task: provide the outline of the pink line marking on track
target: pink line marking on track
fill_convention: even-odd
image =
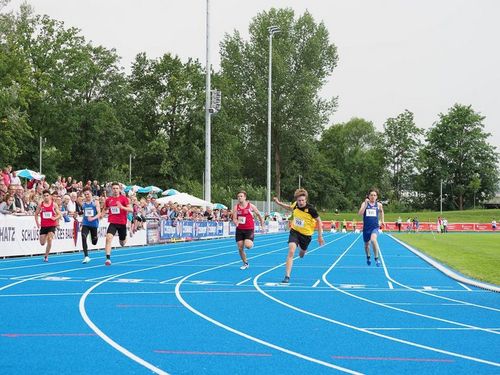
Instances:
[[[422,358],[415,358],[393,357],[372,357],[352,356],[331,356],[332,358],[337,359],[360,360],[367,360],[390,361],[398,361],[421,362],[454,362],[454,360],[448,359],[444,359]]]
[[[220,356],[246,356],[265,357],[269,357],[273,354],[265,353],[260,353],[228,352],[211,352],[189,351],[183,351],[163,350],[154,350],[155,353],[164,354],[170,354],[193,355],[197,355]]]
[[[94,333],[2,333],[4,334],[0,334],[0,336],[5,337],[15,338],[20,337],[70,337],[79,336],[83,337],[88,336],[96,336],[96,334]]]
[[[118,304],[117,307],[122,308],[134,308],[151,307],[170,308],[183,308],[183,306],[181,305],[177,305],[159,304]]]

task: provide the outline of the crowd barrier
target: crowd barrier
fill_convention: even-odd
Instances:
[[[223,237],[234,236],[236,228],[233,222],[209,221],[193,221],[189,220],[181,221],[174,221],[162,219],[155,223],[149,223],[148,227],[147,238],[148,244],[171,242],[186,240],[192,240],[207,239]],[[284,221],[281,222],[273,221],[265,223],[265,233],[276,233],[282,231],[288,230],[288,222]],[[262,229],[259,222],[255,222],[255,233],[261,233]]]
[[[37,255],[45,253],[45,246],[41,246],[39,242],[39,230],[36,226],[34,216],[22,216],[0,215],[0,257]],[[51,253],[69,252],[82,250],[79,223],[72,220],[68,222],[60,220],[60,224],[56,231],[52,246]],[[105,243],[105,239],[108,223],[106,218],[99,221],[98,236],[98,241],[96,245],[92,245],[88,235],[87,241],[89,249],[93,249],[104,248]],[[142,230],[135,233],[133,237],[128,236],[127,246],[140,246],[146,244],[146,230]],[[119,246],[118,237],[114,237],[112,245],[114,247]]]
[[[448,232],[479,232],[493,231],[492,225],[483,223],[449,223],[447,227]],[[437,227],[437,223],[431,222],[419,222],[418,231],[428,232],[432,231],[436,232],[439,231]],[[336,230],[340,230],[342,221],[323,221],[323,230],[331,230],[334,226]],[[397,224],[393,222],[387,223],[386,221],[384,229],[390,231],[398,231]],[[346,231],[351,231],[355,230],[352,221],[348,221],[346,224]],[[408,230],[408,224],[404,221],[401,225],[401,232]],[[356,222],[356,227],[355,229],[362,230],[363,226],[363,222]],[[409,230],[414,231],[415,227],[411,224]]]
[[[127,246],[138,246],[184,240],[194,240],[233,236],[236,228],[232,222],[203,221],[199,222],[189,221],[181,221],[174,223],[169,220],[146,221],[145,230],[139,230],[132,236],[128,235]],[[45,246],[41,246],[39,242],[39,232],[33,216],[17,216],[0,214],[0,258],[16,256],[27,256],[45,254]],[[82,251],[80,225],[72,219],[69,223],[60,219],[60,224],[56,231],[52,246],[51,253]],[[108,223],[106,218],[99,221],[98,236],[98,241],[96,245],[91,245],[90,236],[86,239],[90,250],[100,249],[104,248]],[[265,230],[270,233],[274,233],[288,229],[288,222],[268,222]],[[118,237],[114,236],[112,247],[120,247]],[[261,232],[260,224],[256,222],[256,233]]]

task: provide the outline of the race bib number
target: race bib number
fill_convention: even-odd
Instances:
[[[94,210],[91,208],[87,208],[84,213],[85,217],[90,217],[94,216]]]
[[[51,219],[52,217],[52,212],[48,211],[44,211],[43,213],[42,211],[42,218],[45,219]]]
[[[302,219],[298,218],[294,218],[294,225],[297,227],[301,227],[301,228],[305,226],[305,221]]]
[[[244,225],[246,222],[246,217],[244,216],[239,216],[238,219],[238,224],[240,224]]]
[[[111,214],[119,214],[120,212],[120,208],[115,206],[111,206],[113,207],[110,207]]]
[[[367,217],[376,217],[377,215],[376,209],[366,209],[366,211],[365,212]]]

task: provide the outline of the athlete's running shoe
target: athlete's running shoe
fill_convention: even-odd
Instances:
[[[244,263],[240,268],[240,270],[245,270],[249,268],[249,263]]]
[[[377,258],[375,258],[375,263],[377,267],[380,267],[381,265],[381,263],[379,259]]]
[[[43,260],[44,262],[48,262],[48,256],[44,256]]]
[[[290,277],[289,276],[285,276],[282,282],[280,283],[284,284],[288,284],[290,280]]]
[[[84,264],[89,263],[91,259],[87,256],[85,256],[82,262]]]
[[[110,259],[106,259],[105,264],[106,266],[110,266],[112,264]]]
[[[367,258],[366,262],[369,267],[371,265],[371,261],[370,258]]]

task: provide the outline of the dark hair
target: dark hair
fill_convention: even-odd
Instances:
[[[87,187],[85,187],[82,189],[82,193],[85,193],[87,191],[91,191],[91,188],[86,186]]]
[[[42,195],[47,194],[51,195],[49,194],[51,194],[49,190],[47,189],[45,189],[42,191]]]
[[[112,182],[111,186],[116,186],[114,185],[119,186],[121,185],[117,182]]]
[[[367,196],[368,196],[373,192],[374,192],[378,195],[376,196],[379,196],[379,192],[377,188],[372,187],[368,192]]]
[[[244,190],[240,190],[237,194],[237,195],[242,194],[246,195],[245,196],[246,199],[247,195],[247,192]]]

